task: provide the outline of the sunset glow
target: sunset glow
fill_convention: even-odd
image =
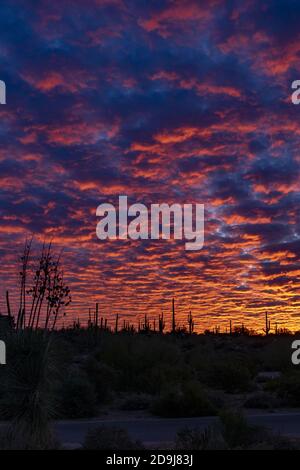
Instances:
[[[51,240],[56,251],[64,250],[63,261],[67,281],[72,293],[72,303],[67,309],[65,325],[78,318],[86,324],[90,308],[99,302],[100,315],[113,321],[116,314],[135,323],[147,313],[152,320],[163,311],[170,324],[171,302],[175,298],[178,323],[185,324],[190,310],[194,315],[196,332],[215,327],[228,328],[230,319],[236,324],[262,331],[266,310],[273,324],[300,331],[300,154],[300,107],[291,103],[292,82],[300,78],[300,33],[296,9],[300,14],[300,2],[293,2],[292,14],[285,2],[207,0],[203,1],[167,0],[152,2],[117,0],[62,0],[58,2],[4,1],[0,24],[1,79],[6,83],[6,105],[0,105],[0,195],[1,199],[0,238],[1,261],[0,276],[0,311],[6,313],[5,292],[9,289],[13,305],[17,301],[18,259],[26,237],[34,235],[34,247]],[[127,195],[129,204],[205,204],[205,239],[202,251],[186,251],[182,240],[99,240],[96,235],[96,209],[100,203],[118,204],[119,195]]]

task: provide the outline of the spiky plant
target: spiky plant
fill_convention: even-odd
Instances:
[[[5,439],[7,448],[16,449],[46,449],[55,447],[55,440],[53,436],[50,421],[54,411],[54,404],[52,400],[52,392],[56,374],[56,370],[53,343],[50,335],[45,336],[41,331],[20,330],[11,334],[7,337],[9,354],[5,379],[5,391],[7,395],[14,398],[14,404],[9,411],[11,420],[6,433]]]

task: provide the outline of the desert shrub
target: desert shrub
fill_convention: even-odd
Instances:
[[[93,358],[90,358],[84,363],[83,368],[95,390],[99,402],[102,403],[108,402],[111,399],[113,390],[115,389],[117,381],[117,372],[112,368],[106,364],[100,362]]]
[[[223,438],[220,433],[216,427],[209,427],[204,430],[200,430],[196,428],[187,428],[179,431],[176,436],[175,443],[175,450],[222,450],[226,449],[226,444]]]
[[[266,346],[262,352],[263,370],[270,371],[280,371],[284,372],[292,368],[291,359],[291,339],[287,337],[282,337],[280,338],[276,338],[270,343]]]
[[[144,394],[132,394],[127,397],[123,401],[120,407],[120,409],[129,411],[134,410],[144,410],[149,409],[152,403],[152,399],[151,396]]]
[[[83,446],[84,450],[135,450],[143,448],[139,441],[133,441],[129,436],[126,430],[120,428],[114,427],[101,426],[89,430],[85,438]]]
[[[208,385],[213,386],[211,387],[219,388],[229,393],[236,393],[248,391],[251,389],[251,375],[249,371],[245,366],[238,362],[230,362],[220,361],[213,364],[207,372],[205,379]]]
[[[247,398],[247,399],[244,404],[244,407],[247,408],[268,409],[272,409],[277,407],[280,406],[280,401],[277,397],[272,394],[266,392],[260,391]]]
[[[253,426],[248,423],[245,417],[241,414],[227,411],[223,411],[220,415],[220,419],[221,423],[220,428],[223,438],[227,444],[230,449],[239,448],[245,448],[251,445],[253,445],[264,440],[262,436],[264,432],[263,428],[257,426]]]
[[[142,376],[143,387],[141,383],[140,385],[143,391],[148,393],[155,394],[161,393],[164,389],[176,386],[193,380],[195,374],[190,367],[184,365],[184,364],[180,362],[177,365],[159,364],[155,367],[154,367]]]
[[[165,417],[181,417],[204,416],[216,415],[216,410],[215,408],[198,382],[193,381],[163,392],[154,402],[152,408],[152,412],[157,415]]]
[[[128,365],[136,370],[140,370],[144,368],[148,369],[154,367],[160,363],[176,364],[180,358],[180,350],[178,346],[170,341],[165,337],[155,337],[118,335],[117,337],[113,336],[103,341],[102,347],[97,354],[97,358],[117,369],[124,369]]]
[[[9,426],[4,430],[0,430],[0,451],[5,450],[35,450],[61,450],[61,443],[52,432],[48,433],[46,440],[37,439],[38,430],[36,429],[34,435],[28,433],[28,427],[23,425],[21,427]]]
[[[60,416],[66,418],[82,418],[95,416],[97,409],[97,396],[94,387],[89,381],[87,376],[81,372],[71,371],[63,381],[58,392],[59,394],[60,405],[59,410]]]
[[[266,433],[262,442],[258,442],[251,445],[247,447],[247,450],[299,450],[299,446],[296,445],[292,440],[287,437],[279,435],[266,432]]]
[[[229,450],[233,449],[246,450],[296,450],[296,445],[290,439],[276,434],[275,435],[261,427],[248,424],[246,420],[241,414],[227,411],[221,414],[219,422],[203,431],[198,429],[185,429],[177,433],[175,444],[176,449],[199,450]]]
[[[116,387],[118,391],[157,394],[164,388],[166,384],[177,383],[183,380],[185,381],[191,378],[193,374],[190,368],[185,366],[182,354],[177,344],[167,337],[156,337],[119,335],[103,342],[102,348],[97,351],[96,357],[114,369],[118,374],[118,379]]]
[[[213,406],[216,410],[221,410],[225,408],[228,401],[228,399],[226,396],[225,392],[224,392],[220,390],[206,389],[206,394],[209,400]]]
[[[289,373],[284,375],[275,383],[277,390],[278,395],[282,400],[285,406],[294,406],[296,407],[300,405],[300,373],[295,371]]]

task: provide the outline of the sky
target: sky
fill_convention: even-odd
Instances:
[[[207,0],[203,1],[183,0],[62,0],[58,2],[25,0],[2,0],[0,10],[0,77],[7,85],[7,104],[0,107],[0,310],[5,313],[5,292],[8,288],[14,300],[17,294],[18,260],[26,236],[34,235],[36,250],[43,240],[52,241],[55,250],[63,249],[65,276],[72,292],[72,304],[68,307],[66,322],[79,317],[84,323],[95,302],[99,302],[100,314],[110,319],[116,314],[135,322],[147,312],[152,319],[163,311],[167,317],[171,310],[171,299],[175,298],[178,323],[184,323],[190,309],[195,318],[197,332],[219,325],[225,329],[230,321],[260,330],[264,325],[264,313],[268,312],[272,323],[300,330],[300,251],[299,128],[300,108],[291,103],[291,83],[300,78],[299,0]],[[130,203],[200,203],[205,205],[205,242],[202,251],[186,252],[182,240],[102,241],[96,238],[96,207],[103,202],[117,203],[119,195],[127,195]]]

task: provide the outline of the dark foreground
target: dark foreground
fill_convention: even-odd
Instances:
[[[107,438],[105,445],[114,446],[116,441],[124,447],[135,446],[129,439],[139,440],[141,444],[160,446],[176,441],[178,445],[189,445],[193,448],[251,448],[261,446],[276,448],[288,445],[267,434],[269,433],[296,438],[300,437],[300,369],[291,362],[292,343],[296,337],[290,335],[248,336],[244,334],[233,335],[141,334],[122,332],[115,334],[109,331],[76,329],[46,334],[42,331],[20,331],[7,334],[7,365],[0,369],[0,421],[12,424],[9,433],[3,435],[1,446],[7,448],[45,449],[71,443],[99,448]],[[193,434],[189,431],[178,437],[183,428],[198,428],[203,433]],[[89,430],[103,426],[110,426],[114,430],[99,430],[87,436]],[[59,443],[52,439],[51,427],[53,422]],[[260,426],[260,430],[252,429],[253,425]]]
[[[66,443],[82,443],[88,430],[99,425],[104,425],[115,426],[127,430],[130,436],[134,439],[140,440],[146,445],[161,445],[165,443],[173,442],[178,431],[183,428],[195,428],[203,430],[212,425],[219,419],[216,417],[203,417],[199,418],[161,419],[152,418],[148,419],[124,420],[110,420],[110,421],[98,419],[77,421],[60,421],[55,424],[55,430],[61,442]],[[268,413],[256,413],[248,416],[249,423],[265,427],[269,429],[274,433],[292,437],[300,437],[300,410],[295,412],[280,412],[272,414]]]

